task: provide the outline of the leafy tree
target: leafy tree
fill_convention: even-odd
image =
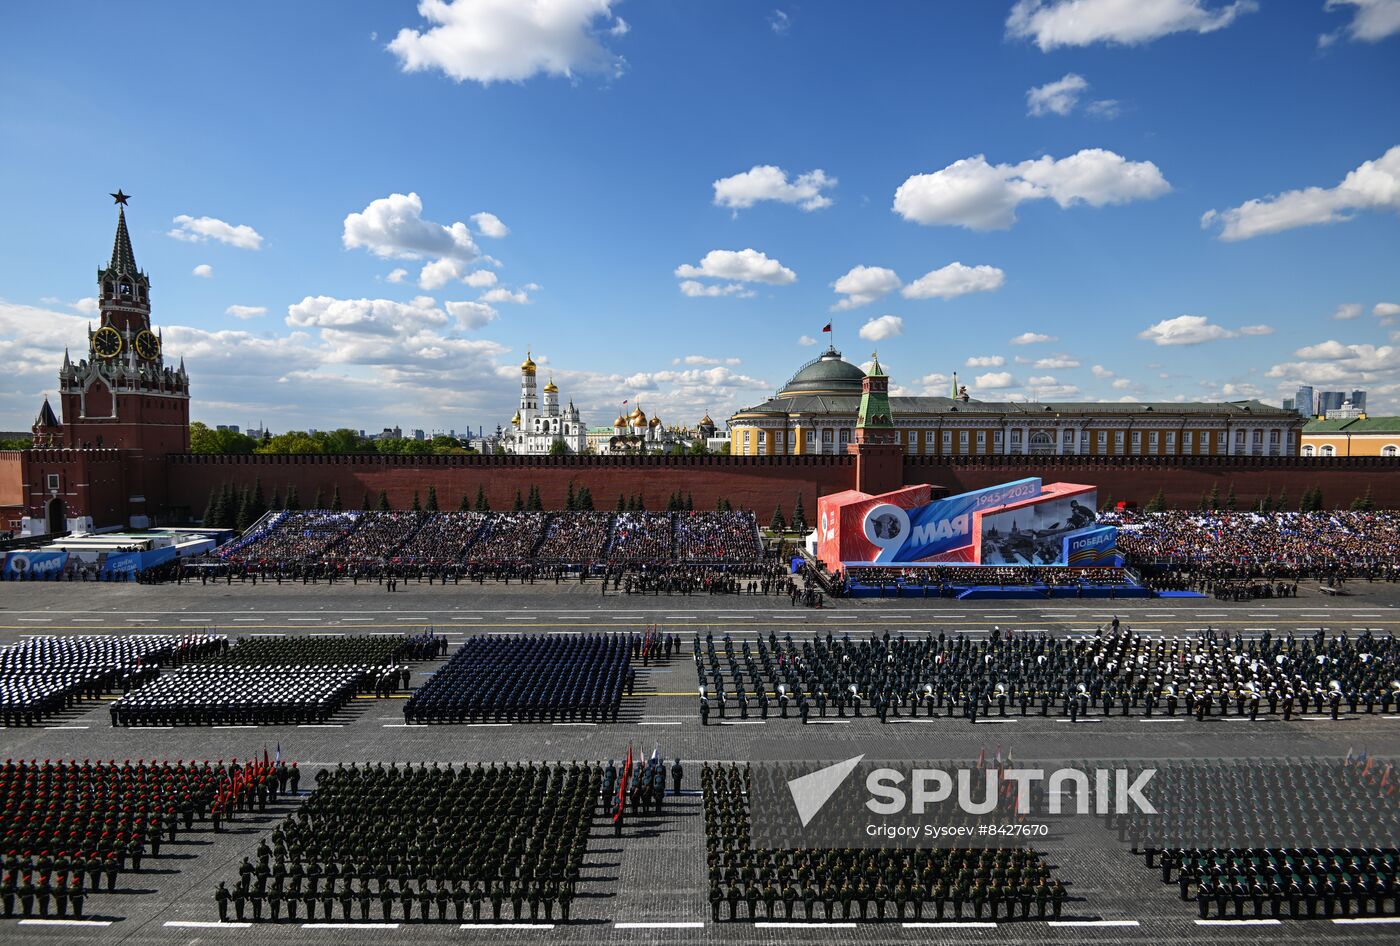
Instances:
[[[732,452],[732,443],[727,440],[720,446],[719,454],[723,456],[729,456]]]
[[[190,452],[197,454],[224,454],[245,455],[252,454],[258,443],[255,439],[239,432],[213,429],[201,422],[193,422],[190,426]]]
[[[287,493],[285,508],[290,511],[296,511],[301,509],[298,492],[295,485],[289,485]]]
[[[801,493],[799,492],[796,499],[792,519],[793,528],[798,531],[805,533],[808,529]]]
[[[411,507],[412,512],[422,512],[422,507],[418,490],[414,489]]]
[[[474,507],[477,512],[490,512],[490,506],[484,491],[484,486],[479,484],[477,493],[475,499]]]
[[[570,452],[565,442],[561,439],[556,439],[551,445],[549,452],[549,456],[567,456]]]
[[[781,507],[781,503],[775,505],[772,517],[770,521],[770,530],[776,533],[780,533],[786,530],[786,522]]]
[[[1150,513],[1156,513],[1163,512],[1166,508],[1166,503],[1163,489],[1159,489],[1152,499],[1144,506],[1144,511]]]
[[[518,488],[513,502],[512,509],[513,511],[518,512],[525,510],[525,503],[521,492]]]
[[[387,512],[391,511],[391,507],[386,490],[381,489],[378,496],[377,505],[378,510],[382,512]]]
[[[338,483],[334,485],[330,509],[334,512],[341,512],[343,509],[343,503]]]

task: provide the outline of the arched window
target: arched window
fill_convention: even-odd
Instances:
[[[1029,438],[1029,445],[1031,454],[1048,454],[1054,452],[1054,441],[1052,435],[1043,431],[1038,431],[1031,434]]]
[[[1302,450],[1302,455],[1305,457],[1314,457],[1315,449],[1313,445],[1305,445]]]
[[[1400,456],[1400,446],[1392,444],[1383,447],[1381,451],[1381,456],[1394,458],[1395,457]]]
[[[1321,446],[1321,456],[1326,457],[1331,457],[1335,456],[1335,447],[1329,444]]]

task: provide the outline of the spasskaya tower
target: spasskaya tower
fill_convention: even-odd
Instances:
[[[189,386],[183,360],[174,369],[165,362],[161,333],[151,327],[150,278],[137,268],[124,212],[129,196],[119,191],[112,195],[120,208],[110,263],[97,274],[100,315],[96,328],[89,324],[85,357],[74,364],[66,350],[59,377],[64,447],[114,448],[140,451],[151,458],[189,450]]]

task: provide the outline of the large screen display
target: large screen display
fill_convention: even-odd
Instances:
[[[980,565],[1041,565],[1064,564],[1064,539],[1071,533],[1092,527],[1095,523],[1096,494],[1090,492],[1033,503],[1002,511],[984,513],[981,519],[981,542]]]

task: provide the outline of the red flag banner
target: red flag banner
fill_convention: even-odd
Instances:
[[[621,820],[627,793],[627,789],[633,767],[633,748],[630,742],[621,777],[618,792],[618,800],[612,822],[616,823]]]
[[[832,333],[832,323],[828,322],[821,331],[824,333]]]

